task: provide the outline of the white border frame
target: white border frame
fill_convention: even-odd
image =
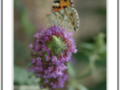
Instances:
[[[120,43],[119,39],[120,41],[120,35],[119,37],[120,33],[119,29],[120,23],[119,24],[120,18],[119,19],[120,11],[119,13],[120,7],[120,5],[119,7],[120,3],[119,0],[118,0],[117,4],[118,4],[117,8],[119,9],[117,9],[118,15],[117,19],[118,17],[117,21],[118,19],[118,85],[117,83],[118,87],[119,90],[120,85],[119,80],[120,82],[119,74],[120,76],[120,65],[119,67],[120,63],[119,59],[120,53],[119,54],[120,49],[119,47]]]
[[[2,81],[1,77],[2,77],[0,73],[0,83],[2,83]],[[1,65],[0,67],[0,72],[2,72],[2,67]],[[0,53],[2,53],[1,47],[1,43],[0,46]],[[0,14],[0,20],[2,24],[1,16]],[[2,55],[3,54],[0,54],[0,59]],[[0,84],[0,89],[2,85],[3,84]],[[1,7],[0,8],[0,12],[2,12],[1,9]],[[0,38],[0,42],[2,42],[1,39],[1,37]],[[2,25],[1,23],[0,27],[0,29]],[[1,1],[0,0],[0,4],[1,6]],[[1,62],[0,60],[0,66],[1,64]],[[0,34],[1,35],[1,31]]]
[[[13,9],[14,11],[13,7],[14,3],[13,5],[13,0],[3,0],[3,31],[3,62],[3,90],[13,90],[13,81],[14,77],[13,70]],[[107,30],[107,56],[108,54],[107,61],[107,90],[117,90],[117,0],[107,0],[107,27],[108,25]]]
[[[2,46],[3,50],[3,90],[13,90],[13,83],[14,85],[13,80],[14,79],[13,76],[14,78],[13,74],[14,76],[13,71],[13,20],[14,22],[13,17],[13,9],[14,11],[13,6],[14,5],[13,0],[2,0],[3,2],[3,48]]]
[[[120,48],[119,49],[120,44],[120,35],[119,37],[120,33],[119,29],[120,30],[119,28],[120,26],[119,20],[120,22],[119,14],[120,16],[120,8],[119,4],[120,6],[120,1],[118,0],[118,90],[120,87],[120,82],[119,84],[120,78],[119,79],[120,71],[120,65],[119,67],[120,63],[119,59],[120,55],[120,52],[119,54]]]
[[[107,60],[107,90],[117,90],[117,0],[108,0],[107,3],[107,57],[108,55]]]

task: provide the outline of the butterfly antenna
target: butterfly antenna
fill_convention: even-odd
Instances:
[[[38,12],[40,12],[40,11],[36,9],[33,7],[32,6],[32,10],[34,10]],[[42,19],[42,22],[45,26],[44,20],[46,17]],[[45,12],[45,14],[46,14],[46,13]]]
[[[32,6],[32,10],[34,10],[38,12],[40,12],[40,11],[33,7]]]
[[[47,10],[44,5],[45,4],[42,4],[45,9],[45,11],[47,11]],[[47,14],[48,13],[46,13],[46,14]]]
[[[44,24],[45,26],[44,19],[46,19],[46,17],[42,19],[42,21]]]

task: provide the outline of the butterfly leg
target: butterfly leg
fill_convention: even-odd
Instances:
[[[54,25],[52,24],[47,24],[47,28],[51,27],[52,26]]]
[[[54,24],[57,28],[57,31],[59,27],[57,27],[58,25],[58,23],[56,19]]]
[[[54,25],[57,26],[57,21],[56,19]]]

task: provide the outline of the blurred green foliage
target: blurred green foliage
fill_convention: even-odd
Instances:
[[[31,38],[29,36],[33,35],[33,33],[35,33],[36,28],[35,27],[31,22],[29,17],[28,14],[28,13],[24,6],[20,0],[14,0],[14,5],[16,12],[17,10],[20,15],[20,19],[19,19],[21,23],[23,29],[22,29],[24,32],[27,37],[28,35],[28,38]]]
[[[87,77],[94,73],[97,69],[96,70],[96,66],[99,66],[106,67],[106,46],[105,39],[105,35],[104,33],[100,33],[100,34],[93,38],[92,42],[86,41],[85,41],[81,43],[80,44],[78,48],[78,50],[79,50],[77,54],[75,54],[73,55],[77,58],[81,58],[77,61],[81,63],[82,62],[86,62],[87,60],[88,64],[87,66],[79,76],[77,76],[77,72],[75,72],[75,70],[74,66],[70,63],[68,63],[68,70],[71,77],[75,79],[70,81],[75,83],[75,84],[71,84],[70,87],[70,88],[74,88],[69,90],[89,90],[85,88],[86,89],[81,89],[77,86],[81,86],[77,83],[76,82],[79,80]],[[99,89],[100,90],[106,90],[106,82],[102,82],[105,83],[101,86],[103,87],[99,86],[95,89],[93,90],[98,90],[98,89],[98,88],[102,88],[103,89]],[[78,89],[75,89],[76,88]]]
[[[15,71],[14,80],[14,85],[38,85],[38,83],[40,79],[35,79],[37,78],[33,75],[32,74],[31,72],[26,71],[26,69],[21,67],[14,66],[14,73]]]

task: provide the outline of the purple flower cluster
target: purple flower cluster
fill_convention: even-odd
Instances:
[[[41,32],[34,35],[35,39],[35,40],[34,44],[30,44],[29,47],[30,48],[32,49],[31,58],[31,65],[29,69],[31,71],[37,75],[37,77],[41,78],[40,86],[46,88],[44,87],[55,88],[60,88],[64,87],[64,84],[67,78],[67,76],[65,72],[67,70],[67,66],[66,64],[70,59],[72,55],[72,52],[75,53],[77,52],[76,47],[76,45],[72,36],[71,38],[72,34],[73,36],[72,32],[66,33],[65,34],[65,29],[58,26],[54,26],[50,28],[49,28],[46,30],[41,31]]]

